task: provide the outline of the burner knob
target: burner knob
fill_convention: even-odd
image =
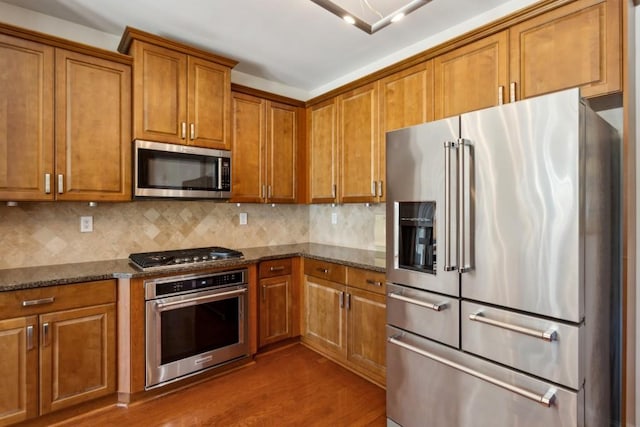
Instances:
[[[205,261],[209,259],[208,255],[205,255],[201,257],[202,261]]]
[[[200,257],[196,256],[194,256],[192,260],[194,262],[198,262],[200,259]]]

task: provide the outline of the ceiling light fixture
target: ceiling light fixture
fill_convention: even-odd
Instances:
[[[354,4],[355,0],[310,0],[314,3],[344,20],[348,23],[357,27],[369,34],[372,34],[387,26],[400,20],[410,13],[430,2],[432,0],[398,0],[393,2],[397,4],[396,8],[385,15],[372,7],[369,3],[370,0],[360,0],[361,6],[363,1],[367,8],[376,15],[376,19],[364,18],[355,13],[346,9],[346,7],[354,8],[353,5],[348,5],[349,1]]]
[[[348,23],[349,24],[353,25],[357,22],[356,21],[352,16],[348,15],[344,15],[343,17],[344,21]]]

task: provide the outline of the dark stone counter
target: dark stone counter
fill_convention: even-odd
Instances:
[[[127,259],[30,267],[0,270],[0,292],[68,284],[116,278],[133,278],[155,276],[159,274],[173,273],[182,274],[206,268],[238,267],[244,265],[252,264],[267,260],[297,256],[327,261],[380,272],[385,272],[385,253],[381,252],[311,243],[283,245],[240,249],[244,254],[244,259],[234,260],[211,261],[184,266],[174,266],[152,271],[143,272],[131,265]]]

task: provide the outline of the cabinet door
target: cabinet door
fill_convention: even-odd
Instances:
[[[2,387],[0,387],[0,425],[11,424],[37,416],[37,390],[38,358],[37,347],[38,343],[37,328],[37,316],[31,316],[0,321],[0,349],[2,349],[2,357],[0,357],[0,375]]]
[[[387,77],[381,81],[380,96],[381,134],[380,139],[379,158],[378,162],[380,187],[378,193],[381,202],[385,200],[385,195],[383,190],[386,174],[386,132],[434,120],[433,97],[433,61],[431,60]]]
[[[193,145],[210,148],[229,149],[230,144],[228,140],[231,102],[230,98],[231,88],[229,67],[224,66],[205,60],[193,57],[188,57],[188,107],[189,143]]]
[[[116,391],[115,338],[115,303],[47,314],[40,316],[41,341],[40,346],[40,413],[44,414],[112,393]]]
[[[508,34],[506,30],[464,46],[434,58],[435,104],[435,119],[453,116],[461,113],[499,105],[502,99],[507,100],[508,70]]]
[[[297,139],[297,107],[271,102],[267,102],[267,142],[266,160],[267,170],[267,197],[269,202],[286,203],[296,203]]]
[[[363,370],[370,376],[382,384],[385,382],[385,363],[386,337],[385,333],[386,311],[385,296],[349,287],[347,302],[348,348],[347,357],[359,370]]]
[[[186,96],[187,92],[187,55],[158,46],[134,40],[131,51],[136,63],[134,70],[134,138],[173,143],[185,143],[187,134]]]
[[[340,357],[346,357],[346,316],[344,308],[345,294],[345,286],[337,283],[331,282],[310,276],[305,276],[304,291],[304,311],[305,315],[304,328],[304,341],[321,351],[327,352]]]
[[[341,164],[340,179],[340,197],[342,202],[375,202],[378,171],[378,143],[379,139],[378,128],[378,97],[377,83],[373,83],[339,96],[339,136]]]
[[[511,65],[511,79],[516,85],[517,98],[522,99],[572,87],[581,86],[581,95],[588,97],[606,94],[621,90],[621,79],[620,0],[588,0],[572,2],[565,6],[516,25],[510,29]]]
[[[380,106],[381,124],[382,133],[434,120],[433,103],[433,61],[428,61],[411,68],[404,70],[385,78],[381,82],[381,101]]]
[[[291,337],[291,275],[286,275],[260,280],[260,292],[259,343],[260,347]]]
[[[0,104],[0,199],[9,200],[53,200],[53,154],[54,128],[53,106],[54,80],[54,49],[44,45],[0,34]],[[46,173],[49,177],[50,191],[46,192]]]
[[[91,200],[118,201],[131,199],[131,98],[131,68],[127,65],[59,49],[56,52],[56,194],[58,200]]]
[[[308,127],[309,131],[308,142],[309,197],[311,203],[328,203],[337,202],[338,155],[337,132],[337,112],[335,99],[331,99],[308,109]]]
[[[243,94],[234,93],[232,99],[232,176],[232,200],[236,202],[262,202],[266,196],[265,172],[264,168],[265,144],[265,103],[263,99]]]

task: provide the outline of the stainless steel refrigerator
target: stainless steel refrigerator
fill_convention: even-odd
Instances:
[[[388,425],[448,427],[508,427],[603,426],[619,424],[620,384],[620,143],[618,133],[581,100],[577,88],[387,133],[387,372],[387,411]]]

